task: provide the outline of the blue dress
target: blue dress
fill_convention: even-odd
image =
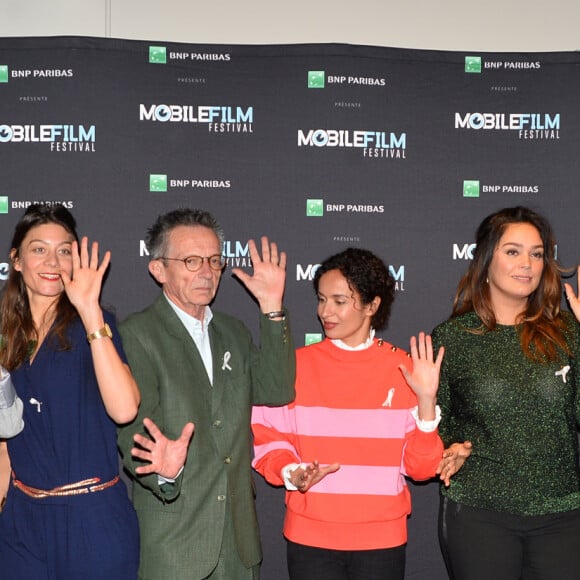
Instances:
[[[119,474],[115,424],[107,415],[97,384],[90,350],[83,325],[77,319],[67,333],[72,350],[59,350],[49,339],[44,341],[31,364],[27,361],[11,373],[17,393],[24,403],[24,430],[8,442],[8,449],[15,478],[27,486],[47,490],[88,479],[98,477],[101,484],[115,479]],[[92,493],[60,497],[32,498],[11,484],[4,510],[0,515],[0,562],[3,577],[15,580],[128,580],[136,578],[139,558],[138,523],[124,483],[120,481],[103,490]],[[115,347],[126,361],[112,315],[105,313],[105,319],[112,328]]]

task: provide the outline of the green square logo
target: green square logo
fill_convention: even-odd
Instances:
[[[304,343],[306,346],[320,342],[323,338],[323,335],[320,333],[306,333],[305,336]]]
[[[477,56],[465,56],[465,73],[481,73],[481,57]]]
[[[321,89],[325,88],[325,71],[308,71],[308,88]]]
[[[6,196],[0,196],[0,214],[7,214],[8,212],[9,204],[8,197]]]
[[[309,217],[320,217],[324,215],[324,203],[322,199],[307,199],[306,215]]]
[[[166,64],[167,60],[166,47],[160,46],[149,46],[149,63],[160,64]]]
[[[470,197],[475,198],[480,196],[480,184],[479,180],[464,180],[463,185],[463,197]]]
[[[149,179],[149,188],[150,192],[167,192],[167,175],[163,174],[150,174]]]
[[[0,65],[0,83],[7,83],[9,78],[8,71],[8,66],[6,65]]]

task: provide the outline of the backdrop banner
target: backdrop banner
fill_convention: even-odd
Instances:
[[[331,44],[312,45],[204,45],[76,37],[0,38],[0,290],[7,275],[10,239],[16,222],[30,203],[63,204],[75,214],[80,232],[113,252],[102,301],[121,319],[151,303],[159,291],[147,270],[146,230],[159,214],[184,205],[211,210],[226,229],[224,252],[230,267],[251,268],[247,239],[268,235],[288,254],[286,298],[297,346],[322,338],[311,280],[319,261],[349,246],[365,247],[383,257],[397,282],[397,297],[385,339],[407,349],[410,335],[429,330],[449,315],[455,287],[473,254],[475,229],[484,216],[505,206],[527,205],[549,217],[558,238],[558,257],[563,266],[574,268],[580,261],[577,230],[580,171],[580,53],[464,53]],[[414,513],[410,516],[407,579],[446,579],[437,539],[438,483],[411,484]],[[282,523],[284,511],[283,494],[256,476],[258,509],[264,546],[263,580],[287,579]],[[256,334],[259,310],[241,284],[226,270],[214,307],[241,318]]]

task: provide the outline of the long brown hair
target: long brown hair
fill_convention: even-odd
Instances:
[[[552,229],[547,219],[527,207],[505,208],[486,217],[479,226],[476,235],[476,247],[471,264],[459,283],[453,303],[452,318],[473,310],[482,321],[483,326],[475,332],[483,332],[494,329],[497,324],[491,301],[487,279],[489,267],[498,244],[507,227],[511,224],[522,223],[530,224],[539,232],[543,245],[543,271],[538,287],[528,298],[526,308],[517,318],[521,346],[526,356],[535,361],[547,362],[556,360],[560,349],[569,354],[570,350],[564,334],[565,324],[562,318],[560,306],[562,293],[561,268],[557,263],[555,257],[555,241]]]
[[[61,205],[49,206],[33,204],[27,210],[16,226],[11,245],[11,263],[9,276],[0,300],[0,363],[8,370],[15,369],[30,356],[30,342],[39,339],[32,317],[27,291],[21,273],[14,268],[14,259],[18,258],[22,242],[32,228],[46,224],[56,224],[61,226],[78,241],[75,220],[69,211]],[[78,315],[76,310],[70,302],[65,292],[62,292],[55,305],[55,320],[51,330],[45,339],[55,340],[59,348],[64,349],[70,348],[66,335],[67,327]]]

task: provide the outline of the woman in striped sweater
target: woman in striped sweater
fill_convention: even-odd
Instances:
[[[255,440],[254,467],[272,484],[286,486],[286,511],[284,534],[287,540],[288,566],[291,580],[354,580],[361,579],[402,580],[404,576],[407,518],[411,510],[410,495],[405,476],[420,480],[434,477],[444,448],[437,432],[439,417],[436,398],[443,349],[434,357],[430,337],[423,334],[411,339],[411,356],[375,335],[375,331],[387,325],[394,297],[394,281],[384,263],[369,251],[351,248],[329,258],[315,271],[314,286],[318,299],[317,313],[325,331],[325,341],[297,350],[296,400],[289,405],[277,408],[255,407],[252,420]]]

